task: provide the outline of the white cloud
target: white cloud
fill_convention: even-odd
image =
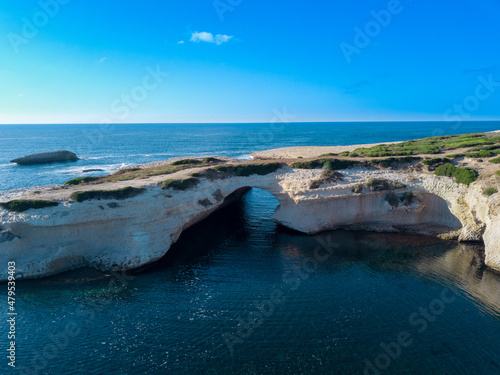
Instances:
[[[234,37],[232,36],[217,34],[215,37],[215,41],[217,45],[219,45],[223,43],[227,42]]]
[[[190,41],[198,43],[199,42],[216,43],[214,44],[220,45],[223,43],[228,42],[231,38],[232,40],[233,36],[218,34],[214,36],[212,33],[206,32],[195,32],[193,33],[192,33]]]
[[[99,62],[102,63],[107,62],[105,61],[109,58],[106,57],[104,57],[100,59]]]
[[[182,39],[181,41],[177,42],[177,44],[184,44],[185,43]]]

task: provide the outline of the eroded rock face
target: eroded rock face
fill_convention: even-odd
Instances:
[[[349,169],[342,171],[344,180],[309,190],[310,181],[320,177],[321,170],[299,170],[286,167],[275,173],[263,176],[235,177],[211,181],[203,178],[196,187],[183,191],[165,190],[144,180],[145,193],[118,202],[113,200],[94,200],[77,203],[69,199],[67,190],[60,190],[60,206],[17,213],[0,210],[0,226],[4,232],[15,234],[15,239],[0,242],[0,262],[15,261],[20,273],[25,277],[41,277],[80,267],[91,266],[101,270],[128,270],[146,265],[163,257],[184,230],[205,218],[230,201],[239,198],[250,186],[265,189],[281,202],[271,219],[285,226],[306,233],[311,233],[340,228],[377,231],[407,231],[431,235],[448,234],[452,238],[469,241],[484,240],[486,247],[486,263],[492,268],[500,270],[500,201],[496,196],[484,197],[480,187],[459,185],[449,178],[430,175],[424,173],[380,170]],[[367,177],[384,178],[407,186],[391,191],[365,191],[355,194],[352,187],[366,181]],[[5,280],[7,275],[1,270],[0,279]],[[2,233],[2,238],[12,238],[11,234]]]
[[[76,154],[72,152],[64,150],[59,151],[39,153],[29,155],[18,158],[11,161],[12,163],[16,163],[20,165],[25,165],[44,164],[58,162],[75,161],[79,159]]]

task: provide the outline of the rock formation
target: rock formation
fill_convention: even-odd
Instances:
[[[20,165],[25,165],[44,164],[58,162],[74,161],[79,160],[76,154],[72,152],[64,150],[59,151],[39,153],[29,155],[17,158],[11,161],[12,163],[16,163]]]
[[[20,275],[26,278],[41,277],[81,267],[94,267],[101,270],[123,271],[145,266],[163,257],[185,229],[202,220],[252,187],[264,189],[277,198],[280,204],[271,219],[284,226],[308,234],[340,228],[386,232],[409,232],[439,236],[445,239],[463,241],[484,241],[486,265],[500,272],[500,193],[489,195],[484,193],[486,187],[499,187],[500,179],[491,168],[492,164],[481,167],[481,160],[467,160],[466,164],[479,171],[479,179],[467,186],[450,177],[438,177],[418,163],[400,168],[378,168],[361,164],[340,170],[342,178],[328,182],[322,169],[298,169],[284,163],[272,173],[243,176],[226,174],[217,178],[217,166],[207,173],[206,167],[189,168],[165,175],[127,180],[109,180],[53,188],[38,189],[35,195],[32,189],[0,193],[0,201],[20,199],[59,202],[57,206],[15,212],[0,208],[0,264],[15,261]],[[93,196],[88,194],[80,202],[75,198],[79,191],[91,192],[97,189],[102,189]],[[0,271],[0,280],[6,280],[6,268]],[[375,180],[383,183],[369,185],[366,181]],[[311,181],[323,183],[312,188]],[[128,188],[133,194],[124,194]],[[112,191],[121,192],[113,197]],[[130,173],[138,173],[134,168]]]

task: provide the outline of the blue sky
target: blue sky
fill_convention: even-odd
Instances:
[[[471,1],[431,0],[349,1],[179,0],[106,1],[88,0],[5,1],[0,12],[0,123],[187,122],[270,122],[278,110],[293,115],[293,121],[441,120],[446,119],[485,120],[500,119],[500,49],[498,45],[500,0]]]

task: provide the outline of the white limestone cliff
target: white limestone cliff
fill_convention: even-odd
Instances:
[[[266,190],[276,197],[280,204],[271,219],[285,226],[305,233],[312,233],[339,228],[379,231],[407,231],[466,241],[485,240],[486,265],[500,272],[500,193],[489,197],[483,195],[484,186],[477,182],[467,186],[458,184],[451,179],[413,170],[383,170],[358,168],[342,170],[343,181],[325,185],[313,190],[309,189],[310,181],[319,177],[321,170],[302,170],[285,167],[274,173],[262,176],[237,177],[215,180],[201,179],[200,185],[184,191],[162,190],[159,185],[164,176],[107,184],[106,188],[111,189],[125,186],[144,187],[147,191],[134,197],[121,200],[92,200],[79,203],[69,199],[71,191],[83,187],[64,189],[46,189],[36,194],[31,189],[0,193],[0,202],[9,199],[50,199],[60,202],[59,206],[16,213],[0,208],[0,265],[14,260],[19,274],[26,278],[42,277],[77,268],[90,266],[102,270],[129,270],[152,263],[163,257],[185,229],[206,218],[225,203],[236,198],[250,186]],[[393,191],[372,192],[367,189],[360,194],[353,193],[353,186],[374,177],[404,183],[406,188]],[[168,178],[181,178],[186,176],[187,171],[180,171]],[[0,281],[7,278],[7,266],[0,270]],[[413,193],[414,199],[406,200],[403,193]]]

